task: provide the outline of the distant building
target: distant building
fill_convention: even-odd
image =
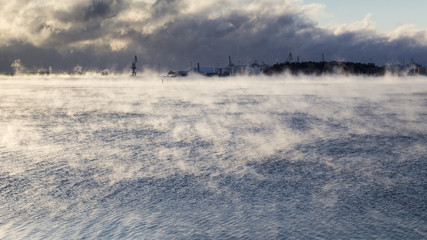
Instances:
[[[197,69],[195,69],[198,73],[203,75],[206,76],[213,76],[217,75],[217,73],[215,69],[216,68],[210,67],[201,67]]]
[[[415,62],[414,59],[411,59],[411,61],[408,67],[410,68],[409,74],[412,75],[426,75],[426,68],[423,68],[422,65]]]
[[[170,77],[186,77],[188,75],[188,71],[169,71],[167,75],[165,76]]]
[[[258,74],[262,73],[262,71],[268,67],[265,63],[259,64],[256,60],[252,64],[244,65],[235,65],[232,61],[229,55],[228,65],[224,67],[216,67],[200,66],[200,63],[197,63],[197,66],[193,68],[188,71],[169,71],[166,76],[171,77],[178,77],[187,76],[190,72],[195,73],[201,74],[201,75],[210,77],[211,76],[216,76],[223,77],[244,74]]]
[[[412,69],[411,68],[410,74],[413,75],[427,75],[427,69],[424,67],[416,67]]]

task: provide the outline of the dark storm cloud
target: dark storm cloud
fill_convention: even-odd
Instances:
[[[86,10],[84,18],[85,20],[86,21],[92,18],[103,18],[107,17],[111,10],[110,6],[106,3],[105,2],[97,1],[98,2],[93,2],[93,4]]]
[[[52,38],[46,40],[46,44],[61,47],[65,44],[86,40],[93,40],[104,36],[113,30],[109,28],[112,26],[104,23],[108,20],[110,20],[117,16],[123,8],[122,1],[93,1],[83,4],[79,4],[67,11],[62,11],[55,13],[55,18],[63,23],[72,26],[67,29],[56,29],[51,27]]]
[[[2,49],[0,52],[0,66],[7,66],[3,72],[7,73],[13,70],[8,68],[15,59],[21,59],[23,64],[28,71],[35,71],[52,67],[55,72],[72,72],[75,66],[79,65],[83,67],[83,70],[90,71],[94,71],[108,69],[120,71],[127,66],[118,64],[129,59],[129,54],[127,53],[118,52],[96,51],[95,47],[82,50],[77,50],[71,51],[66,54],[62,54],[51,48],[42,48],[23,42],[13,42],[8,49]],[[92,64],[96,61],[97,65]]]
[[[154,18],[158,18],[162,17],[166,15],[177,15],[179,14],[181,9],[185,7],[185,3],[182,2],[184,1],[172,0],[157,0],[153,5],[151,10],[153,19]]]
[[[83,22],[92,21],[101,21],[105,19],[111,18],[118,14],[123,8],[123,1],[103,0],[93,0],[89,2],[78,3],[69,9],[65,10],[58,11],[54,13],[55,19],[56,19],[65,23]]]
[[[72,69],[77,63],[89,69],[111,68],[115,70],[122,70],[127,68],[134,55],[138,55],[139,64],[152,67],[159,65],[166,68],[181,69],[190,67],[190,61],[195,65],[198,61],[203,65],[226,66],[229,54],[236,64],[245,64],[256,59],[268,63],[284,61],[290,52],[304,61],[320,61],[323,52],[327,60],[340,60],[362,62],[373,61],[378,64],[397,63],[407,62],[412,58],[423,64],[427,64],[427,38],[425,32],[421,31],[409,34],[400,33],[392,37],[384,34],[379,34],[371,29],[358,29],[344,28],[337,32],[319,27],[305,13],[294,6],[282,1],[269,1],[265,3],[253,1],[229,2],[231,1],[204,2],[205,5],[190,1],[166,0],[158,0],[154,2],[136,2],[129,0],[94,0],[89,2],[81,1],[51,11],[22,2],[28,14],[16,15],[15,19],[22,19],[31,24],[23,25],[17,20],[10,20],[13,26],[28,32],[18,34],[11,30],[0,44],[0,72],[8,72],[14,59],[21,59],[23,64],[30,67],[53,67],[58,70]]]
[[[164,59],[171,65],[178,65],[182,60],[191,61],[199,61],[205,64],[225,64],[230,54],[236,61],[241,60],[243,64],[256,58],[272,61],[275,57],[279,57],[283,55],[302,40],[296,33],[297,30],[307,28],[312,26],[296,18],[296,16],[282,16],[278,18],[256,17],[234,13],[228,16],[211,20],[199,16],[191,17],[178,17],[174,21],[167,24],[163,28],[147,37],[144,43],[153,46],[157,46],[154,48],[149,48],[147,54],[150,56],[155,56],[159,53],[168,56]],[[280,51],[280,56],[274,56]],[[161,57],[158,61],[162,61]]]
[[[412,38],[401,38],[391,41],[374,33],[358,32],[344,32],[336,35],[331,32],[318,28],[313,22],[294,14],[288,14],[284,16],[251,16],[235,13],[212,20],[198,16],[192,17],[179,17],[167,24],[161,30],[140,41],[149,46],[156,46],[147,50],[146,54],[157,61],[173,66],[188,67],[191,62],[200,62],[206,65],[225,65],[230,54],[236,63],[245,64],[256,59],[270,63],[284,61],[291,51],[296,59],[298,55],[303,61],[320,61],[323,53],[327,61],[336,60],[362,62],[374,61],[378,64],[387,64],[408,61],[412,58],[426,63],[427,48],[418,44]]]

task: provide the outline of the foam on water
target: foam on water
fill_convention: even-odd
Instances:
[[[0,213],[0,238],[5,239],[97,239],[101,238],[150,239],[212,239],[243,238],[247,239],[314,238],[427,238],[426,192],[427,166],[427,79],[412,77],[403,78],[321,77],[296,77],[286,76],[268,77],[202,78],[195,76],[182,79],[164,79],[146,75],[142,77],[113,76],[105,77],[92,76],[0,77]]]

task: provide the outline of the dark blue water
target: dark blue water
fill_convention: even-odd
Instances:
[[[36,78],[16,77],[0,79],[0,239],[427,239],[427,78],[291,78],[287,77],[267,78],[188,79],[184,81],[162,80],[158,78],[98,77],[60,77]]]

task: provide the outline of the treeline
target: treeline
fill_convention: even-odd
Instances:
[[[327,62],[310,62],[290,62],[278,63],[272,66],[268,67],[263,70],[263,73],[269,75],[280,74],[278,73],[288,72],[292,74],[303,74],[314,75],[331,74],[360,75],[379,76],[383,76],[385,73],[385,67],[379,67],[374,64],[368,64],[349,62],[339,62],[335,61]]]

